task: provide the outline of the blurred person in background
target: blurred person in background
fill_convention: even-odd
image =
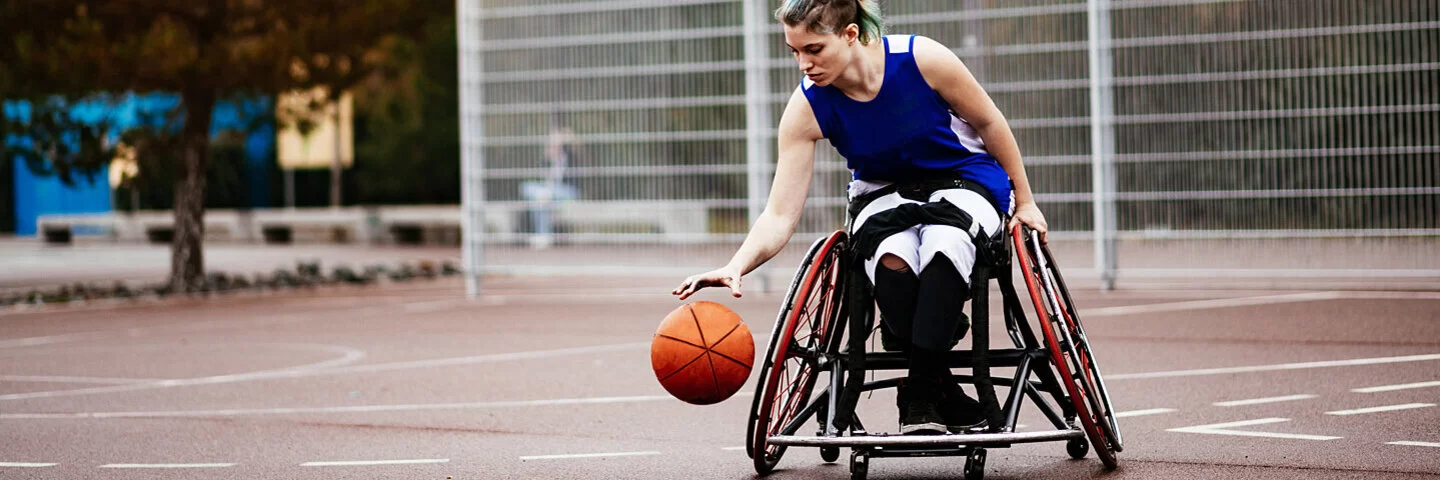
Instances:
[[[558,113],[551,116],[549,135],[545,152],[548,168],[547,174],[543,180],[521,182],[521,197],[530,202],[529,215],[534,235],[530,239],[531,248],[546,249],[554,244],[553,210],[558,202],[574,200],[578,194],[575,187],[565,182],[565,175],[574,155],[575,136],[571,129],[562,125]]]
[[[854,176],[848,188],[852,216],[850,248],[858,251],[881,313],[882,335],[909,354],[909,371],[897,394],[902,434],[940,434],[984,426],[979,405],[954,382],[945,364],[946,354],[970,329],[962,309],[970,291],[969,280],[976,256],[975,237],[1001,235],[1003,213],[1010,216],[1009,227],[1026,223],[1044,240],[1048,226],[1034,200],[1016,141],[1007,121],[968,69],[950,49],[929,37],[885,34],[882,16],[875,0],[784,0],[774,15],[784,26],[785,40],[805,77],[789,99],[778,128],[778,164],[767,206],[728,265],[687,278],[672,292],[683,300],[704,287],[726,286],[736,298],[741,295],[741,277],[768,261],[788,243],[802,214],[812,177],[816,143],[827,138],[845,159]]]

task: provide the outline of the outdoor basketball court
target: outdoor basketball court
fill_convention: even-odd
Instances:
[[[93,306],[0,313],[0,478],[751,478],[755,474],[742,448],[752,386],[719,405],[697,408],[669,398],[654,379],[649,363],[650,334],[677,302],[668,295],[673,278],[491,278],[484,300],[466,301],[459,280],[117,306]],[[1058,442],[991,449],[986,478],[1428,478],[1440,476],[1440,306],[1440,291],[1366,291],[1358,281],[1355,289],[1295,291],[1141,288],[1105,294],[1078,284],[1075,293],[1113,397],[1126,441],[1119,470],[1107,474],[1093,457],[1072,461]],[[873,460],[870,478],[954,478],[961,475],[963,458]],[[762,351],[780,296],[753,293],[738,301],[714,291],[697,297],[731,305],[748,322]],[[770,478],[849,478],[844,463],[825,465],[815,449],[791,448]],[[872,431],[894,430],[894,396],[880,393],[860,401]],[[1033,410],[1020,423],[1048,428]]]

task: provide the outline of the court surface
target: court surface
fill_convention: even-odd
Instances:
[[[649,368],[650,335],[661,318],[680,303],[667,294],[677,278],[499,277],[487,280],[485,299],[466,301],[459,280],[118,305],[98,305],[0,313],[0,478],[665,478],[750,478],[755,475],[742,447],[751,388],[717,406],[695,407],[670,399]],[[1127,443],[1119,470],[1107,473],[1093,457],[1071,461],[1060,442],[990,450],[986,478],[1184,478],[1440,478],[1440,291],[1350,288],[1302,290],[1227,289],[1224,279],[1196,288],[1155,287],[1104,293],[1082,283],[1074,292],[1107,380]],[[956,478],[962,475],[963,458],[891,459],[873,459],[869,478]],[[782,296],[753,292],[736,301],[716,290],[698,296],[734,307],[750,325],[762,352]],[[824,465],[815,449],[791,448],[769,479],[848,479],[845,463]],[[879,393],[861,400],[862,413],[872,431],[895,430],[894,395]],[[1034,430],[1047,427],[1031,407],[1020,421]]]

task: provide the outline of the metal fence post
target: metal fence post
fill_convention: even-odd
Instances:
[[[483,29],[482,0],[457,0],[457,19],[461,131],[462,261],[464,270],[467,296],[473,299],[480,295],[480,282],[484,267],[485,214],[483,99],[483,68],[482,47]]]
[[[743,11],[743,36],[745,75],[747,189],[747,213],[748,223],[753,226],[763,210],[768,196],[769,167],[772,157],[768,133],[771,129],[770,90],[767,39],[767,0],[745,0]],[[759,279],[761,292],[769,292],[768,277],[762,272],[754,277]]]
[[[1088,27],[1089,85],[1091,113],[1092,178],[1094,222],[1094,263],[1103,290],[1114,290],[1116,281],[1116,215],[1115,204],[1116,180],[1114,162],[1115,146],[1113,88],[1113,64],[1111,48],[1110,11],[1110,0],[1088,0]]]

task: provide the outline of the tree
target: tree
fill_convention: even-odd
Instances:
[[[337,95],[377,68],[373,52],[386,38],[415,33],[438,0],[418,4],[405,0],[0,0],[0,29],[9,36],[0,47],[0,95],[11,98],[78,98],[101,92],[176,92],[179,96],[178,160],[174,164],[174,232],[169,283],[175,290],[196,291],[205,274],[202,249],[206,165],[213,109],[218,100],[244,94],[265,94],[321,87]],[[36,150],[52,165],[68,163],[67,158]]]
[[[428,22],[420,38],[396,38],[382,49],[384,68],[356,88],[356,160],[353,173],[356,186],[356,199],[361,203],[457,203],[460,198],[460,148],[457,47],[453,2]]]

